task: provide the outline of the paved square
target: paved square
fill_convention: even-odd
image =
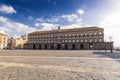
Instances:
[[[0,80],[120,80],[120,52],[116,52],[112,53],[101,51],[88,51],[82,50],[84,51],[76,50],[0,50]]]

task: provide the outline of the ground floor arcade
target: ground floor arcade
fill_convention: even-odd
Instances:
[[[28,43],[24,45],[24,48],[27,49],[53,49],[57,50],[55,49],[62,50],[62,49],[65,50],[63,49],[68,50],[66,49],[70,50],[72,49],[75,50],[73,49],[80,50],[91,50],[89,49],[96,50],[106,50],[104,49],[108,50],[112,48],[113,48],[113,43],[111,42],[103,42],[101,43],[75,43],[61,44],[63,43],[59,44],[61,43],[57,44],[59,43],[53,44],[46,44],[32,43]]]

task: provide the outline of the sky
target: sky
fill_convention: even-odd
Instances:
[[[112,41],[114,41],[114,46],[116,47],[120,47],[120,35],[119,37],[120,31],[120,0],[0,0],[0,32],[3,33],[7,34],[10,37],[18,37],[22,35],[30,33],[35,31],[48,30],[53,30],[57,29],[58,26],[61,26],[62,29],[71,28],[78,28],[85,27],[96,26],[104,28],[105,41],[110,41],[109,37],[111,36],[112,37]]]

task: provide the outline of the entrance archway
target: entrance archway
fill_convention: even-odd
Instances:
[[[45,49],[47,49],[47,45],[45,43]]]
[[[75,49],[75,44],[72,44],[72,49]]]
[[[80,46],[81,51],[82,50],[84,49],[84,45],[82,43]]]
[[[68,49],[68,45],[66,43],[65,45],[65,49]]]
[[[35,49],[35,44],[33,44],[33,49]]]
[[[51,46],[51,49],[55,48],[54,47],[53,43]]]
[[[41,49],[41,45],[39,45],[39,49]]]
[[[90,50],[93,49],[93,44],[91,43],[90,42],[89,47]]]
[[[61,49],[61,47],[59,43],[57,46],[57,49]]]

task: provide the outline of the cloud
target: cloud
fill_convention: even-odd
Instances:
[[[62,15],[56,16],[52,16],[49,18],[44,19],[46,18],[37,18],[34,25],[37,27],[41,27],[41,30],[48,30],[57,29],[58,26],[61,26],[61,29],[72,28],[77,28],[81,26],[82,26],[83,22],[82,24],[82,19],[80,15],[79,14],[75,12],[76,13]]]
[[[82,19],[81,16],[78,14],[78,12],[72,13],[70,14],[59,15],[59,16],[52,16],[50,18],[43,18],[43,17],[37,18],[35,22],[35,26],[39,26],[40,23],[53,23],[53,24],[60,24],[64,26],[64,25],[76,24],[76,25],[80,24],[80,25],[82,24]],[[79,11],[81,15],[85,12],[82,9],[79,9]],[[78,11],[78,10],[75,10]],[[63,24],[65,24],[63,25]]]
[[[36,21],[43,22],[45,20],[42,18],[37,18]]]
[[[118,45],[118,42],[120,44],[120,37],[116,35],[120,34],[120,21],[119,23],[120,19],[120,11],[116,12],[115,12],[107,16],[101,21],[100,26],[104,28],[105,28],[105,34],[106,38],[105,39],[109,40],[109,36],[112,36],[114,41],[115,41],[115,46],[119,46],[120,46],[120,45]]]
[[[48,3],[56,5],[56,4],[55,0],[47,0],[48,2]]]
[[[2,16],[0,16],[0,22],[3,23],[7,22],[8,20],[8,19]]]
[[[27,18],[31,21],[35,19],[31,16],[30,16]]]
[[[77,12],[81,15],[85,14],[84,13],[84,10],[80,9],[78,9]]]
[[[9,5],[10,6],[5,5],[1,5],[0,8],[0,12],[7,13],[8,14],[17,13],[15,9],[11,6]]]
[[[82,26],[79,24],[69,24],[71,25],[67,25],[61,26],[61,29],[65,29],[72,28],[80,28]]]
[[[40,29],[43,30],[50,30],[57,29],[57,26],[60,26],[58,24],[46,23],[41,23],[42,28]]]
[[[61,15],[61,18],[68,21],[69,23],[72,23],[72,24],[81,24],[82,21],[82,19],[80,15],[84,14],[84,11],[82,9],[77,10],[77,13],[76,12],[71,14],[67,14],[67,15]],[[81,14],[79,15],[79,14]],[[79,13],[79,14],[78,14]]]
[[[108,42],[109,41],[109,37],[112,36],[113,38],[115,48],[116,47],[120,46],[120,37],[118,36],[120,33],[120,10],[119,12],[120,6],[120,1],[118,2],[114,2],[114,5],[110,5],[112,6],[111,11],[111,12],[106,15],[105,16],[101,21],[99,25],[100,26],[104,28],[105,30],[105,38]]]
[[[50,19],[46,19],[47,22],[51,22],[54,23],[59,21],[60,17],[61,16],[52,16]]]
[[[42,27],[40,30],[51,30],[58,29],[58,26],[62,27],[60,28],[62,29],[75,28],[80,28],[82,26],[82,22],[81,24],[71,24],[67,25],[69,24],[65,25],[61,25],[52,23],[42,23],[38,24]]]
[[[38,30],[36,28],[32,28],[27,25],[21,23],[15,22],[5,17],[1,16],[0,17],[0,32],[6,33],[9,37],[13,37],[20,36],[24,34],[27,34],[33,31],[34,31]]]
[[[39,23],[35,23],[35,26],[38,27],[41,25]]]
[[[78,18],[79,17],[75,14],[71,14],[67,15],[63,15],[60,17],[69,21],[69,22],[73,22],[74,20]]]
[[[56,28],[60,25],[59,24],[47,23],[42,23],[40,24],[42,28],[39,30],[51,30],[58,29]]]

